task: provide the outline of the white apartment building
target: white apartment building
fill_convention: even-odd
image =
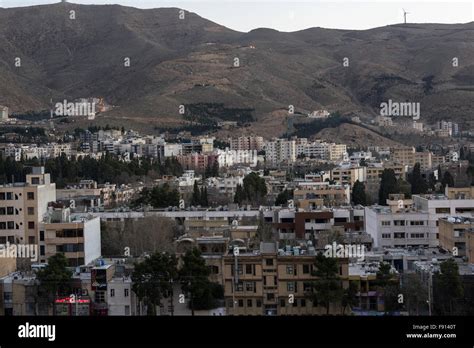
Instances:
[[[137,301],[135,293],[132,290],[132,281],[130,277],[115,277],[107,282],[108,294],[107,298],[108,310],[108,316],[131,316],[136,315],[136,309]]]
[[[4,121],[7,120],[8,120],[9,110],[8,112],[8,107],[2,106],[0,106],[0,120]]]
[[[265,144],[266,158],[267,161],[272,164],[278,164],[283,162],[292,163],[296,161],[297,154],[296,151],[296,140],[275,139],[270,141]]]
[[[375,247],[392,247],[425,246],[433,247],[438,246],[438,219],[451,216],[474,217],[474,199],[449,199],[443,195],[425,195],[423,196],[415,195],[412,197],[413,203],[413,207],[408,207],[402,204],[397,212],[393,208],[380,206],[366,207],[365,212],[366,216],[365,220],[366,230],[373,238]]]
[[[214,177],[208,179],[208,183],[209,187],[213,187],[217,189],[219,193],[223,194],[234,195],[236,191],[237,185],[243,185],[243,177],[241,176],[228,176],[230,177],[218,178]]]
[[[181,155],[182,155],[182,145],[180,144],[165,144],[164,147],[164,157],[175,157]]]
[[[215,153],[219,155],[218,160],[219,167],[230,167],[237,164],[243,164],[247,165],[251,167],[255,167],[258,162],[257,150],[231,150],[227,148],[226,150],[216,149]]]
[[[0,244],[5,244],[7,240],[11,243],[32,244],[36,244],[38,240],[39,223],[42,221],[44,215],[47,211],[48,203],[56,201],[56,185],[50,181],[50,174],[44,174],[44,167],[34,167],[32,173],[26,176],[26,182],[22,183],[5,184],[0,186]]]

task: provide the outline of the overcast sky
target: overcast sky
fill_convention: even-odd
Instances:
[[[238,31],[247,31],[257,28],[265,27],[283,31],[293,31],[313,27],[318,27],[348,29],[365,29],[403,22],[403,8],[408,12],[407,21],[413,23],[466,23],[474,20],[474,0],[463,0],[450,2],[444,1],[428,1],[424,0],[397,2],[380,0],[374,1],[342,0],[323,1],[315,0],[307,0],[290,2],[285,0],[262,0],[258,1],[238,0],[203,1],[199,0],[178,1],[167,0],[75,0],[70,2],[82,4],[118,4],[142,8],[177,7],[194,12],[203,17]],[[0,0],[0,7],[13,7],[37,5],[60,2],[57,0]]]

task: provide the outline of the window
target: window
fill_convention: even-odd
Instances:
[[[106,302],[105,301],[105,292],[103,291],[96,291],[95,294],[95,302],[100,303]]]
[[[5,192],[0,192],[0,200],[5,200],[6,197]]]
[[[293,266],[291,265],[287,265],[286,269],[286,273],[289,274],[293,274]]]
[[[259,299],[257,299],[256,302],[256,307],[261,307],[262,305],[262,301]]]
[[[110,289],[110,297],[115,297],[115,289]]]
[[[12,207],[7,207],[7,215],[14,215],[14,208]]]
[[[39,185],[40,181],[39,182],[39,177],[34,177],[30,180],[32,180],[32,185]]]
[[[5,230],[7,226],[6,222],[0,222],[0,230]]]
[[[29,221],[28,224],[28,229],[34,229],[35,227],[35,222],[33,221]]]
[[[246,267],[246,274],[254,274],[253,269],[254,268],[252,264],[247,264]]]
[[[7,200],[12,200],[13,199],[12,192],[7,192],[6,197]]]
[[[280,299],[280,307],[285,307],[285,300],[284,299]]]
[[[43,256],[45,255],[45,247],[44,245],[40,245],[40,255]]]
[[[410,238],[414,238],[418,239],[420,238],[424,238],[424,233],[411,233],[410,236]]]
[[[7,224],[7,229],[14,229],[14,222],[12,221],[8,221]]]
[[[391,221],[382,221],[381,224],[383,226],[390,226],[391,225]]]
[[[129,297],[129,289],[127,288],[125,289],[124,290],[124,295],[125,297]]]
[[[238,282],[236,285],[236,291],[243,291],[243,284],[242,282]]]
[[[303,267],[303,274],[309,274],[310,272],[310,265],[306,264],[304,264]]]
[[[288,282],[287,285],[287,291],[292,292],[296,291],[295,290],[295,282]]]
[[[405,220],[394,220],[394,225],[397,226],[405,226]]]
[[[247,307],[253,307],[253,303],[252,299],[248,299],[247,302]]]
[[[253,292],[255,292],[255,286],[254,282],[246,282],[246,286],[245,287],[246,291]]]
[[[450,208],[436,208],[435,210],[436,214],[450,214]]]
[[[266,266],[273,266],[273,259],[266,259],[266,260],[265,263],[266,261]]]
[[[397,239],[404,239],[405,237],[405,233],[399,232],[395,232],[394,234],[394,238]]]
[[[34,197],[34,192],[27,192],[27,200],[32,200],[36,199]]]
[[[40,231],[39,233],[40,241],[44,241],[44,231]]]
[[[391,238],[391,234],[389,233],[382,233],[382,237],[383,239],[387,239]]]
[[[306,307],[306,299],[301,299],[301,307]]]
[[[29,236],[28,239],[28,243],[31,244],[35,244],[35,236]]]
[[[239,299],[238,302],[238,306],[240,307],[244,307],[244,303],[243,299]]]
[[[27,210],[27,214],[30,215],[34,215],[34,207],[28,207]]]
[[[422,226],[424,225],[424,221],[410,221],[410,225],[413,226]]]
[[[273,301],[275,296],[274,295],[273,293],[267,293],[267,300],[269,301]]]
[[[0,215],[6,215],[6,208],[4,207],[0,207]]]
[[[0,244],[6,244],[6,239],[7,241],[6,237],[0,237]]]

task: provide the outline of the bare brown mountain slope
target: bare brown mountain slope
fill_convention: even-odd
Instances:
[[[145,10],[119,6],[56,4],[52,5],[5,9],[0,9],[0,105],[7,105],[14,111],[49,109],[49,100],[58,101],[100,95],[117,108],[101,116],[109,121],[120,120],[130,123],[138,122],[146,126],[181,126],[188,123],[211,125],[220,120],[236,120],[255,125],[257,129],[264,128],[274,112],[292,105],[300,112],[323,109],[355,114],[367,119],[378,113],[380,102],[388,100],[420,102],[422,121],[429,122],[448,118],[472,126],[474,103],[474,24],[445,25],[435,24],[389,26],[363,31],[333,30],[315,28],[289,33],[260,28],[247,33],[236,32],[188,12],[180,20],[178,8],[165,8]],[[185,120],[179,112],[179,105],[199,104],[223,104],[218,113],[192,115]],[[250,110],[252,121],[239,119],[241,112],[234,108]],[[459,67],[452,67],[452,57],[459,58]],[[14,67],[16,57],[21,58],[21,67]],[[130,57],[131,67],[125,67],[123,60]],[[343,58],[349,58],[349,67],[343,67]],[[76,19],[69,19],[70,10],[75,11]]]

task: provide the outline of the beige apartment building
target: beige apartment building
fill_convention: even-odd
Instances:
[[[348,204],[350,201],[350,187],[347,185],[331,185],[326,182],[322,183],[311,183],[305,184],[294,190],[294,201],[298,208],[307,209],[315,209],[324,205],[329,206],[335,206]]]
[[[39,224],[47,210],[48,203],[56,201],[56,187],[54,183],[51,183],[49,174],[45,174],[44,167],[34,167],[32,173],[27,175],[25,183],[16,183],[1,185],[0,188],[0,244],[4,244],[7,242],[19,244],[36,244],[38,241]]]
[[[439,224],[439,240],[440,246],[451,252],[454,256],[465,257],[468,263],[474,263],[474,218],[456,217],[449,217],[447,218],[442,218],[438,220]]]
[[[223,257],[223,279],[226,310],[229,315],[287,315],[326,314],[326,308],[314,306],[308,297],[308,292],[310,288],[310,283],[316,279],[312,273],[315,258],[315,254],[296,255],[282,254],[278,252],[276,244],[272,243],[262,243],[259,252],[239,253],[238,257],[230,253]],[[340,258],[339,263],[339,275],[344,287],[348,287],[348,259]],[[330,307],[330,314],[337,314],[341,312],[340,306],[335,304]]]
[[[46,262],[47,259],[57,253],[63,253],[68,260],[70,267],[76,267],[89,264],[101,256],[100,218],[85,214],[71,214],[68,208],[50,211],[41,226],[40,237],[40,262]]]
[[[331,170],[331,179],[340,185],[350,185],[352,188],[356,181],[362,182],[366,182],[366,167],[339,167]]]
[[[416,152],[414,147],[396,147],[391,149],[391,158],[394,162],[412,167],[417,163],[420,163],[421,170],[427,170],[433,168],[432,153],[430,152]]]
[[[406,165],[387,164],[383,164],[378,165],[374,164],[369,164],[366,170],[366,181],[371,182],[380,182],[382,174],[385,169],[393,169],[397,178],[405,178],[407,170]]]

